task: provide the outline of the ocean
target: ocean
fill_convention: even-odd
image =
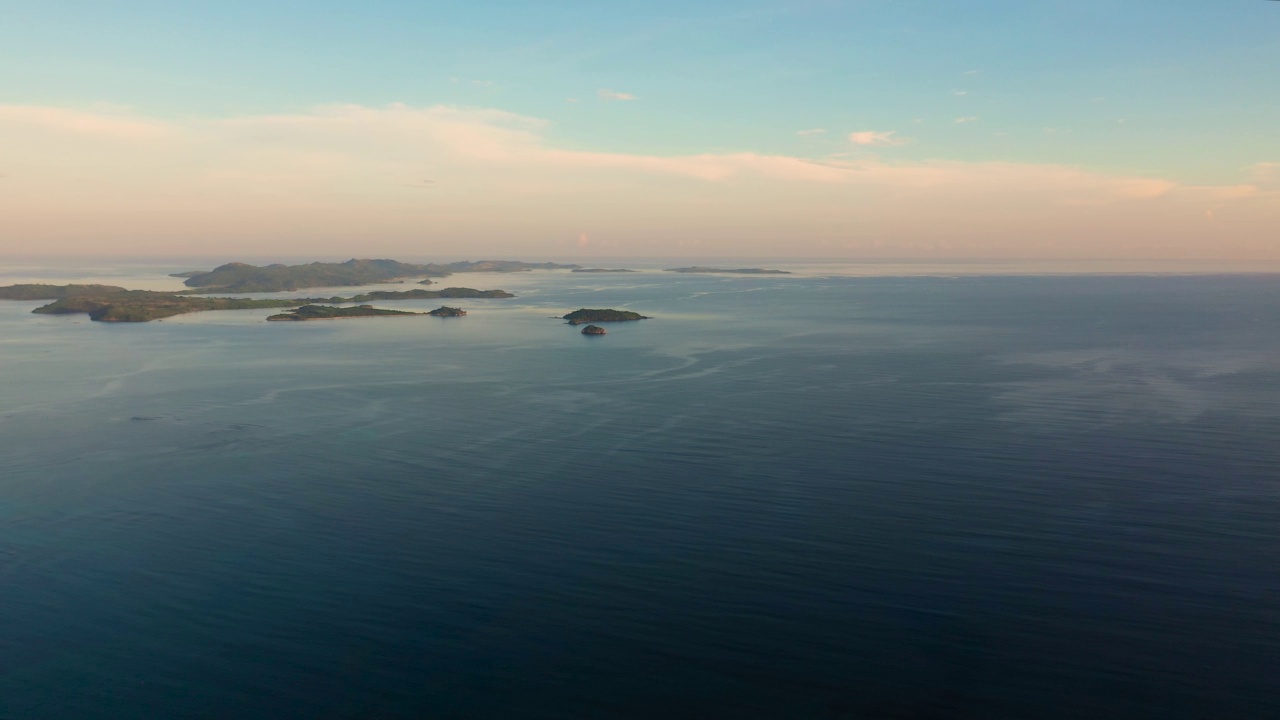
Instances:
[[[207,312],[143,324],[97,324],[82,316],[31,315],[40,302],[0,301],[0,718],[712,718],[1280,718],[1280,275],[1030,274],[883,270],[867,274],[815,263],[790,276],[529,273],[457,275],[449,283],[516,292],[517,299],[457,300],[467,318],[380,318],[308,323],[264,323],[275,310]],[[7,267],[2,282],[91,280],[155,289],[179,286],[164,274],[191,267],[130,265],[85,268]],[[637,310],[653,319],[609,325],[607,337],[589,337],[553,318],[583,306]],[[442,303],[423,299],[380,306],[425,311]]]

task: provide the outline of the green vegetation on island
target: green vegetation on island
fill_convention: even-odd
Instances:
[[[105,322],[144,322],[182,314],[205,311],[292,307],[312,302],[314,299],[274,299],[266,300],[239,298],[205,297],[194,297],[172,293],[136,290],[126,290],[103,295],[71,295],[32,310],[39,314],[66,314],[87,313],[91,320]]]
[[[354,307],[337,307],[324,305],[308,304],[288,312],[269,316],[267,321],[302,321],[367,317],[402,316],[418,316],[427,314],[422,313],[375,308],[370,305],[361,305]]]
[[[503,290],[478,290],[471,288],[448,288],[441,290],[382,291],[358,295],[354,297],[254,299],[228,297],[192,296],[189,291],[175,292],[132,290],[114,286],[88,285],[69,285],[63,286],[29,284],[0,287],[0,299],[54,301],[31,311],[40,314],[88,314],[91,320],[107,322],[145,322],[172,316],[202,311],[273,308],[292,308],[315,303],[363,303],[373,300],[405,300],[447,298],[511,298],[513,294]],[[370,313],[347,315],[362,316]]]
[[[377,291],[357,295],[350,298],[350,302],[366,302],[372,300],[437,299],[444,298],[511,298],[516,296],[512,293],[502,290],[477,290],[472,288],[458,287],[453,287],[439,290]]]
[[[439,317],[459,317],[464,316],[468,313],[460,308],[445,306],[443,306],[427,313],[429,315]]]
[[[19,284],[0,287],[0,299],[19,300],[56,300],[76,296],[104,296],[127,292],[125,288],[116,286],[89,284],[71,284],[62,286],[47,284]]]
[[[628,269],[589,268],[575,268],[570,272],[577,273],[632,273],[637,271]]]
[[[792,274],[788,271],[772,269],[752,268],[727,269],[715,268],[702,266],[690,266],[692,267],[675,268],[667,269],[666,272],[687,273],[739,274],[757,275],[764,274],[774,275],[785,274]]]
[[[572,325],[600,322],[611,322],[630,321],[650,319],[635,312],[610,309],[579,309],[561,317]]]
[[[608,333],[605,329],[595,325],[588,325],[581,330],[582,334],[587,335],[603,335]]]
[[[538,269],[571,269],[579,266],[550,263],[527,263],[515,261],[468,261],[445,264],[409,264],[387,259],[353,259],[340,263],[312,263],[301,265],[274,264],[265,266],[256,266],[243,263],[227,263],[208,272],[191,275],[184,283],[207,293],[240,292],[266,292],[289,291],[313,287],[344,287],[381,283],[409,277],[434,276],[439,277],[464,272],[514,272]]]

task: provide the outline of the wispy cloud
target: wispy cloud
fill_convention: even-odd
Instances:
[[[608,101],[630,101],[638,99],[634,94],[624,92],[620,92],[606,89],[601,89],[597,91],[597,95],[601,100]]]
[[[851,133],[850,132],[849,139],[853,144],[863,146],[898,146],[906,144],[908,141],[903,138],[896,137],[896,131],[860,131]]]
[[[1250,175],[1253,181],[1259,183],[1268,184],[1274,182],[1280,182],[1280,162],[1259,162],[1249,167]]]
[[[953,90],[952,93],[955,96],[965,96],[969,94],[967,90]]]
[[[586,228],[593,251],[604,238],[640,253],[675,250],[673,238],[700,239],[706,252],[770,254],[779,251],[777,228],[786,226],[790,252],[817,253],[836,237],[854,252],[894,257],[1125,257],[1158,250],[1168,256],[1277,258],[1273,226],[1280,199],[1273,185],[1187,186],[1162,178],[1031,163],[930,160],[886,162],[864,148],[905,142],[889,130],[850,134],[852,155],[822,159],[748,152],[708,152],[668,155],[583,150],[555,143],[543,120],[491,108],[339,105],[292,114],[162,120],[128,112],[90,113],[45,107],[0,105],[0,135],[5,147],[5,191],[0,194],[0,235],[34,243],[57,240],[64,252],[88,252],[109,241],[121,252],[202,252],[216,242],[219,253],[259,251],[267,238],[279,252],[344,252],[355,238],[370,238],[368,252],[421,251],[456,246],[544,255],[548,236],[568,245]],[[1240,172],[1277,180],[1277,163],[1260,163]],[[1205,236],[1205,209],[1214,209],[1213,236]],[[858,245],[871,237],[885,238],[885,245]]]
[[[493,81],[489,80],[481,80],[477,79],[471,81],[471,84],[478,87],[493,87],[497,84]]]
[[[825,134],[827,130],[823,128],[812,128],[797,131],[796,135],[803,136],[809,136]]]
[[[973,70],[969,70],[962,73],[962,75],[967,76],[971,76],[979,74],[981,71],[974,69]]]
[[[981,118],[978,116],[966,116],[964,117],[957,117],[954,122],[956,124],[963,124],[975,122]]]

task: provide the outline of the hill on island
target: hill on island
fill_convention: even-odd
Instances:
[[[363,302],[375,300],[437,299],[442,298],[513,298],[515,294],[502,290],[478,290],[470,288],[456,287],[451,287],[440,290],[376,291],[356,295],[351,298],[350,302]]]
[[[425,315],[426,313],[381,309],[368,305],[362,305],[355,307],[337,307],[322,305],[308,304],[288,312],[274,315],[267,317],[267,321],[301,321],[366,317],[401,316],[399,317]]]
[[[33,310],[37,314],[68,314],[87,313],[92,321],[109,322],[145,322],[172,316],[201,311],[291,307],[308,303],[311,299],[257,299],[210,297],[194,297],[175,293],[135,290],[123,290],[103,295],[84,294],[67,296]]]
[[[0,287],[0,299],[19,300],[58,300],[64,298],[78,296],[104,296],[128,292],[124,287],[92,284],[87,285],[81,284],[58,285],[44,284],[19,284]]]
[[[15,285],[0,288],[0,299],[27,300],[54,300],[48,304],[35,308],[32,312],[39,314],[88,314],[91,320],[106,322],[145,322],[172,316],[203,311],[271,308],[289,308],[318,303],[341,304],[374,300],[406,300],[436,298],[512,298],[514,294],[501,290],[480,290],[462,287],[439,290],[380,291],[350,297],[254,299],[229,297],[192,296],[189,291],[173,292],[130,290],[114,286],[54,285]],[[342,316],[351,317],[398,312],[347,314]]]
[[[385,259],[353,259],[340,263],[312,263],[300,265],[277,264],[258,266],[238,262],[225,264],[207,272],[193,274],[184,281],[186,285],[204,292],[266,292],[289,291],[312,287],[341,287],[374,284],[409,277],[432,276],[441,277],[464,272],[517,272],[538,269],[572,269],[579,266],[550,263],[529,263],[514,261],[467,261],[444,264],[414,264]]]
[[[569,324],[575,325],[588,323],[603,322],[635,321],[649,318],[643,316],[636,312],[611,309],[580,309],[562,316],[562,319],[567,320]]]

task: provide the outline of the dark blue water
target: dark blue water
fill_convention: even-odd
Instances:
[[[642,718],[663,717],[910,718],[1259,718],[1280,715],[1280,280],[1273,276],[1155,277],[769,278],[537,273],[467,279],[472,286],[512,288],[518,300],[467,301],[467,319],[380,319],[298,324],[262,323],[267,311],[218,312],[122,327],[28,314],[35,303],[0,303],[0,718]],[[591,339],[547,317],[585,306],[627,307],[655,317]]]

